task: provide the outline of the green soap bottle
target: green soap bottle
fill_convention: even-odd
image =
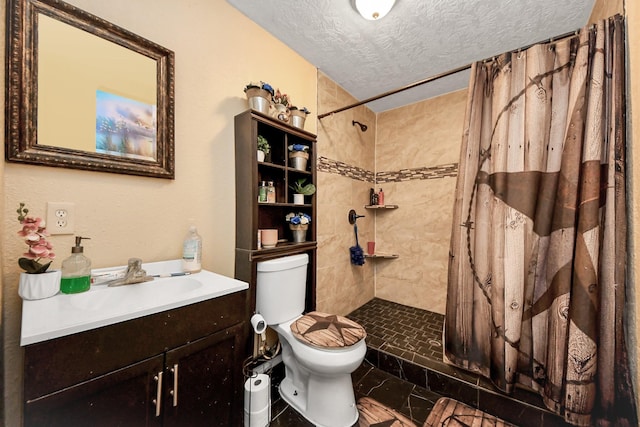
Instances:
[[[83,246],[81,246],[81,239],[90,239],[86,237],[75,236],[75,245],[72,249],[72,255],[63,261],[61,271],[62,275],[60,288],[62,293],[69,294],[78,293],[88,291],[90,287],[91,269],[91,261],[83,253]]]

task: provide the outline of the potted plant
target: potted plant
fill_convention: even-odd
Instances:
[[[290,111],[290,119],[291,125],[299,128],[304,130],[304,125],[306,117],[310,112],[306,107],[299,109],[295,106],[289,107]]]
[[[261,135],[258,135],[257,142],[257,158],[258,162],[263,162],[267,154],[268,155],[270,151],[270,146],[266,138]]]
[[[289,111],[290,100],[287,94],[282,94],[278,88],[272,96],[272,101],[274,105],[275,110],[274,117],[281,121],[288,122],[289,118],[290,110]]]
[[[297,205],[304,204],[304,196],[310,196],[314,194],[316,190],[316,188],[313,183],[306,183],[306,178],[301,178],[294,182],[290,187],[294,191],[293,198],[293,203]]]
[[[308,154],[309,147],[305,145],[301,144],[293,144],[288,146],[289,154],[289,159],[291,167],[295,169],[305,171],[307,165],[307,161],[309,157],[309,152]]]
[[[284,217],[288,223],[289,221],[289,227],[293,234],[293,242],[297,243],[301,243],[306,241],[306,232],[311,221],[311,217],[307,214],[302,212],[295,213],[291,212]]]
[[[251,82],[245,86],[244,91],[247,97],[250,109],[252,109],[268,115],[272,97],[274,92],[272,87],[267,83],[262,81],[258,83]]]
[[[30,300],[47,298],[57,294],[60,289],[61,270],[47,271],[52,261],[55,257],[51,243],[47,240],[48,234],[45,223],[41,218],[27,216],[29,210],[21,202],[17,211],[19,221],[22,227],[17,234],[22,237],[29,248],[18,261],[19,266],[26,271],[20,274],[19,294],[22,298]],[[49,262],[40,262],[43,260],[49,260]]]

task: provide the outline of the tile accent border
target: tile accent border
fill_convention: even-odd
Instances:
[[[373,172],[365,169],[321,156],[319,156],[317,164],[317,171],[324,172],[347,177],[362,181],[373,183],[375,177]]]
[[[398,182],[414,180],[438,179],[446,177],[456,177],[458,173],[458,163],[454,163],[428,167],[424,167],[409,169],[403,169],[396,171],[389,171],[379,172],[375,174],[371,171],[339,161],[320,156],[318,159],[317,168],[318,171],[347,177],[361,181],[372,183],[381,183]]]
[[[418,180],[437,179],[447,177],[456,177],[458,173],[458,163],[450,163],[452,164],[447,164],[429,167],[424,167],[409,169],[403,169],[396,171],[386,171],[376,173],[376,182],[378,183],[399,182],[413,180]]]

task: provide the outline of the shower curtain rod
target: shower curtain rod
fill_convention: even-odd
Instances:
[[[472,64],[468,64],[443,73],[441,73],[396,89],[374,96],[358,102],[317,116],[319,120],[327,116],[354,108],[382,98],[431,82],[465,70],[471,68]],[[545,40],[539,41],[508,52],[519,52],[527,49],[537,44],[548,43],[577,35],[579,30],[575,30],[555,37],[551,37]],[[495,59],[498,56],[493,56],[477,62],[487,62]]]

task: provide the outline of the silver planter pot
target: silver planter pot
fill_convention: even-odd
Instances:
[[[248,102],[250,108],[264,114],[269,114],[271,100],[270,94],[267,90],[259,88],[251,88],[246,91],[247,98]]]
[[[301,243],[306,241],[306,238],[307,230],[292,230],[293,238],[293,242],[296,243]]]
[[[290,167],[299,170],[306,171],[308,158],[309,157],[308,153],[302,152],[291,152],[289,155],[289,159]]]
[[[306,242],[306,236],[308,228],[308,224],[304,224],[306,225],[290,225],[291,233],[292,231],[293,241],[295,243],[299,243]]]
[[[290,123],[291,125],[300,129],[304,129],[304,125],[306,117],[301,115],[298,115],[292,112],[290,118]]]

